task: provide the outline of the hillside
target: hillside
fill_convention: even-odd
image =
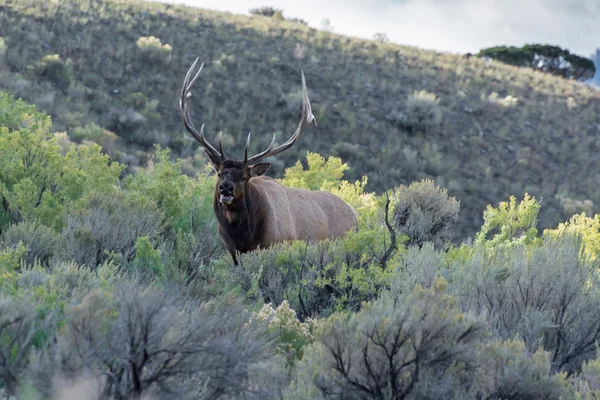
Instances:
[[[368,175],[368,190],[377,191],[429,177],[461,201],[461,217],[456,232],[459,237],[471,235],[483,224],[482,213],[486,206],[526,192],[543,199],[539,227],[555,226],[576,211],[599,212],[600,93],[583,85],[538,72],[470,58],[351,38],[320,31],[295,23],[257,16],[249,17],[176,6],[120,0],[76,0],[56,3],[20,0],[0,0],[0,88],[35,105],[52,116],[54,130],[67,132],[74,142],[88,139],[100,142],[113,159],[128,164],[132,170],[144,164],[154,142],[171,148],[173,156],[184,158],[187,173],[201,170],[206,159],[183,128],[177,98],[185,72],[197,56],[206,63],[192,103],[195,124],[205,123],[211,139],[222,129],[226,139],[227,153],[241,158],[246,132],[253,131],[252,152],[267,145],[275,131],[279,140],[287,139],[298,122],[300,101],[300,68],[304,71],[318,127],[310,129],[295,147],[278,157],[270,174],[279,176],[298,159],[304,159],[307,150],[338,156],[351,166],[345,177],[352,180]],[[439,104],[425,110],[425,123],[406,123],[407,119],[419,122],[418,109],[406,104],[409,96],[422,89],[439,97]],[[139,38],[152,36],[159,38],[164,48]],[[441,123],[436,124],[436,106],[442,111]]]

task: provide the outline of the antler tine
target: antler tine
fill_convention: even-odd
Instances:
[[[222,131],[220,131],[219,134],[219,152],[222,158],[225,159],[225,155],[223,150],[222,137]]]
[[[244,159],[243,161],[246,166],[248,162],[248,149],[250,141],[251,133],[250,131],[248,134],[246,143],[244,153]]]
[[[248,159],[248,148],[249,146],[251,133],[249,132],[246,143],[244,154],[244,164],[248,165],[249,162],[252,162],[257,161],[265,157],[265,153],[266,154],[270,151],[275,141],[276,134],[274,132],[273,137],[271,142],[266,150],[254,156],[249,160]]]
[[[275,155],[291,147],[300,137],[308,124],[312,123],[317,126],[316,120],[313,114],[308,96],[304,73],[301,69],[302,83],[302,95],[303,99],[302,112],[302,117],[297,129],[291,137],[283,144],[275,148],[272,148],[275,138],[275,134],[271,143],[266,150],[248,159],[247,154],[248,146],[250,138],[249,134],[246,146],[244,160],[245,164],[252,164],[257,162],[264,158]]]
[[[200,132],[194,127],[188,112],[188,100],[192,95],[190,90],[195,81],[197,80],[203,68],[204,64],[203,62],[194,77],[190,80],[191,75],[199,60],[197,57],[196,59],[188,71],[185,77],[181,94],[180,103],[180,108],[183,114],[184,124],[186,128],[195,139],[202,144],[212,162],[221,161],[225,158],[222,149],[221,137],[219,142],[220,148],[220,152],[215,149],[204,137],[204,123],[201,127]]]

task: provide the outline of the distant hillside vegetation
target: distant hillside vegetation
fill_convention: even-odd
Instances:
[[[318,126],[309,129],[295,147],[277,157],[271,174],[279,176],[299,159],[305,160],[306,150],[338,156],[350,165],[346,179],[370,178],[367,189],[377,191],[429,177],[461,201],[461,217],[456,231],[459,237],[471,236],[482,224],[484,207],[526,192],[543,199],[539,227],[555,226],[576,211],[600,212],[600,94],[587,86],[530,69],[375,41],[361,40],[316,30],[303,24],[261,16],[240,16],[178,6],[122,0],[79,0],[48,2],[28,0],[0,0],[0,89],[37,105],[39,109],[52,115],[54,129],[67,132],[71,142],[94,141],[102,144],[113,159],[128,164],[131,172],[144,163],[154,144],[170,147],[174,156],[183,158],[187,174],[202,169],[207,159],[184,129],[178,107],[178,96],[184,75],[196,56],[206,63],[191,103],[195,125],[205,122],[207,132],[213,141],[220,129],[225,135],[226,153],[241,158],[246,134],[252,130],[251,151],[258,151],[268,145],[274,131],[281,142],[294,131],[300,114],[300,68],[304,71]]]

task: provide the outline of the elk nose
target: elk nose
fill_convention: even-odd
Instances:
[[[223,182],[221,182],[219,186],[219,192],[222,194],[230,195],[233,191],[233,184],[227,181]]]

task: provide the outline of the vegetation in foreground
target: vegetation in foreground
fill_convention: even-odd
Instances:
[[[300,69],[304,70],[319,127],[310,131],[296,148],[272,160],[272,173],[283,179],[285,167],[305,158],[307,150],[341,158],[349,167],[344,176],[353,181],[368,175],[368,190],[380,194],[394,187],[429,178],[461,201],[462,208],[453,233],[455,243],[474,235],[482,224],[484,207],[515,196],[521,199],[527,192],[544,203],[539,213],[539,227],[549,228],[584,210],[589,215],[599,211],[600,197],[596,174],[581,171],[598,171],[600,92],[582,84],[528,68],[395,45],[381,40],[359,40],[309,28],[300,21],[285,20],[275,9],[272,16],[241,16],[177,6],[128,0],[12,1],[0,0],[0,88],[35,105],[53,117],[53,131],[66,133],[74,143],[99,143],[112,158],[127,166],[127,173],[143,168],[155,142],[170,149],[172,160],[180,157],[183,171],[190,177],[201,171],[207,159],[183,130],[177,97],[186,71],[197,56],[205,63],[205,71],[193,94],[200,100],[192,111],[194,120],[203,121],[212,137],[223,130],[225,146],[240,158],[248,131],[254,132],[251,153],[266,148],[274,131],[281,142],[295,127],[300,113]],[[271,10],[252,10],[269,15]]]
[[[120,175],[125,166],[109,159],[97,144],[72,144],[64,134],[52,133],[50,118],[4,92],[0,96],[0,387],[4,395],[27,399],[138,399],[142,398],[215,399],[251,398],[378,399],[448,398],[473,399],[535,398],[552,399],[593,399],[600,395],[600,359],[596,351],[600,328],[600,216],[575,215],[553,229],[537,230],[540,203],[533,197],[512,198],[484,211],[484,223],[473,240],[457,246],[448,245],[461,204],[429,179],[396,187],[379,196],[365,190],[367,178],[353,182],[342,179],[348,167],[338,158],[309,153],[306,170],[300,163],[287,169],[282,182],[291,186],[330,190],[357,208],[361,229],[335,241],[316,243],[295,242],[244,255],[236,268],[218,241],[211,207],[214,178],[207,171],[191,177],[182,173],[182,164],[170,160],[169,151],[158,147],[143,169],[122,179]]]

